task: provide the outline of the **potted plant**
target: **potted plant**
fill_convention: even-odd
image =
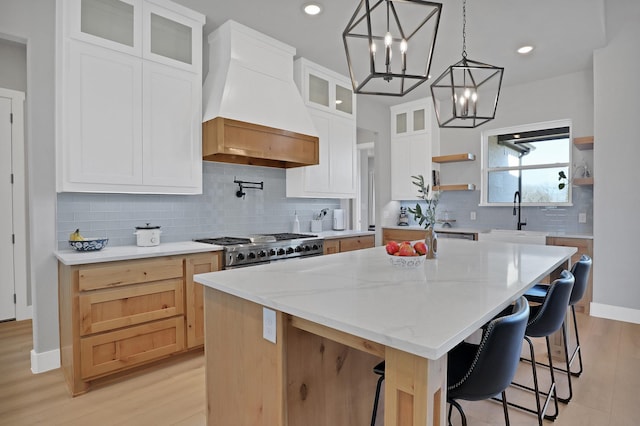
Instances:
[[[436,211],[439,199],[439,193],[435,191],[429,197],[429,185],[425,185],[424,178],[422,175],[412,176],[413,181],[412,183],[418,187],[418,198],[424,200],[426,204],[424,210],[418,201],[414,209],[410,208],[407,210],[414,216],[414,220],[418,221],[418,224],[426,229],[425,243],[427,247],[427,258],[435,258],[437,253],[437,236],[433,228],[436,222]]]

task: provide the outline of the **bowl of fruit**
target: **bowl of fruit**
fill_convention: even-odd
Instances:
[[[78,229],[69,236],[69,243],[72,248],[78,251],[95,251],[100,250],[105,247],[108,243],[108,238],[86,238],[81,235]]]
[[[428,250],[426,245],[423,241],[419,241],[413,244],[407,241],[399,243],[395,241],[391,241],[386,244],[386,249],[390,263],[395,267],[405,269],[410,269],[422,266],[426,258],[427,250]]]

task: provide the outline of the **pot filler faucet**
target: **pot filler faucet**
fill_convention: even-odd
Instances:
[[[521,195],[519,191],[514,192],[514,201],[513,214],[515,217],[517,213],[517,230],[522,230],[522,226],[526,226],[526,222],[521,222]]]

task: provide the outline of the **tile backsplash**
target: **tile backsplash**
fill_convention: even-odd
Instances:
[[[57,239],[59,248],[67,248],[69,234],[78,228],[85,237],[108,237],[110,246],[135,245],[135,227],[148,223],[161,226],[161,242],[192,240],[196,238],[226,236],[240,236],[255,233],[291,232],[295,211],[299,215],[300,232],[310,232],[310,222],[313,216],[324,208],[333,209],[340,208],[340,200],[330,199],[287,198],[285,194],[286,174],[284,169],[210,162],[203,162],[203,195],[147,195],[80,193],[59,193],[57,197]],[[233,182],[235,178],[246,181],[264,182],[264,190],[246,189],[244,198],[235,197],[239,186]],[[330,212],[323,220],[323,230],[331,230],[332,216]]]
[[[558,207],[522,207],[521,212],[522,220],[528,224],[522,228],[525,230],[593,235],[593,187],[574,186],[572,196],[574,206]],[[480,229],[516,229],[516,218],[513,214],[513,207],[479,207],[480,191],[447,191],[440,194],[440,199],[437,209],[437,218],[443,218],[446,211],[451,219],[456,221],[452,223],[452,227]],[[417,201],[402,201],[400,205],[404,207],[414,207]],[[586,223],[579,223],[579,213],[586,213]],[[409,225],[417,225],[410,213],[409,215]],[[471,212],[476,212],[476,220],[470,220]]]

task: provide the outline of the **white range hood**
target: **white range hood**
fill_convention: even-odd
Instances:
[[[203,89],[203,158],[207,160],[284,167],[294,167],[318,163],[318,134],[293,79],[293,59],[296,52],[294,48],[236,22],[229,20],[208,36],[210,54],[209,59],[210,65]]]

